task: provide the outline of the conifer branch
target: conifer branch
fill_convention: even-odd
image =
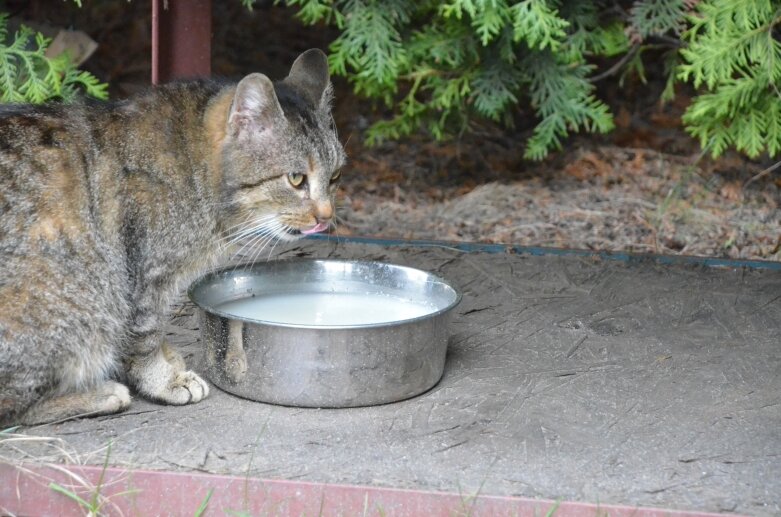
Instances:
[[[44,54],[52,40],[22,24],[9,43],[7,25],[9,16],[5,13],[0,13],[0,102],[11,103],[40,103],[52,100],[70,101],[82,92],[90,96],[102,99],[107,98],[107,84],[100,82],[97,78],[85,71],[79,71],[66,53],[50,59]],[[34,41],[34,49],[29,48]]]

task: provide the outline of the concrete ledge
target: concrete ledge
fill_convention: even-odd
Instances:
[[[62,516],[81,516],[86,511],[74,501],[50,488],[50,483],[56,483],[89,502],[99,485],[101,512],[108,515],[145,516],[156,515],[193,516],[211,492],[204,515],[221,515],[233,512],[243,515],[284,516],[319,515],[419,517],[486,516],[537,517],[551,515],[567,517],[711,517],[726,515],[611,505],[505,497],[332,484],[165,471],[133,470],[111,467],[105,469],[95,466],[20,466],[0,465],[0,511],[13,515]]]

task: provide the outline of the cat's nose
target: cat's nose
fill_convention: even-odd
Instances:
[[[323,201],[319,202],[315,202],[313,209],[314,215],[318,222],[326,222],[330,221],[333,217],[334,213],[334,209],[333,204],[329,201]]]

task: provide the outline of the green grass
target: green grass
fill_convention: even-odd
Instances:
[[[50,489],[67,497],[76,503],[89,513],[86,514],[91,517],[101,515],[101,510],[109,499],[102,494],[105,479],[105,475],[107,470],[111,452],[112,442],[108,441],[107,450],[97,484],[91,491],[89,500],[86,500],[73,491],[66,488],[55,482],[50,482],[48,486]],[[131,489],[113,495],[112,497],[120,497],[141,492],[136,489]]]
[[[201,517],[207,508],[209,501],[213,494],[214,489],[209,489],[204,499],[194,513],[194,517]]]

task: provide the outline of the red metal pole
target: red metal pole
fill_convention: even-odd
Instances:
[[[208,77],[211,73],[211,0],[152,0],[152,84],[158,84],[181,78]]]

